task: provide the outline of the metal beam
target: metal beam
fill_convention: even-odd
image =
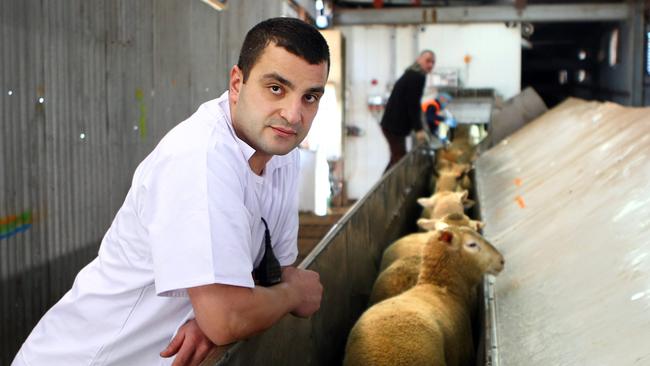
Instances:
[[[314,19],[315,19],[317,15],[316,13],[315,4],[313,0],[293,0],[293,2],[305,10],[307,14],[308,14]]]
[[[629,19],[630,13],[630,5],[626,3],[615,3],[611,4],[563,4],[541,5],[529,5],[524,9],[519,11],[512,6],[497,5],[493,6],[437,7],[406,8],[392,9],[335,9],[334,14],[334,25],[344,26],[343,25],[402,24],[464,23],[499,22],[570,22],[593,21],[623,21]]]
[[[634,6],[634,10],[631,14],[630,25],[630,47],[632,55],[629,65],[631,72],[631,96],[630,105],[635,106],[644,106],[644,78],[645,70],[644,66],[645,57],[644,53],[645,49],[645,36],[644,5],[642,2],[635,2]]]

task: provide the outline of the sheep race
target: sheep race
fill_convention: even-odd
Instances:
[[[475,202],[468,197],[472,184],[469,174],[477,154],[475,148],[469,141],[467,129],[459,129],[462,133],[458,133],[452,142],[435,153],[435,170],[431,180],[431,196],[416,199],[423,211],[416,223],[421,231],[405,235],[386,247],[381,258],[378,275],[372,287],[367,309],[356,322],[348,335],[343,364],[347,366],[394,366],[405,365],[459,366],[474,364],[477,351],[473,332],[478,306],[478,287],[485,274],[496,275],[503,270],[505,261],[500,252],[479,233],[484,223],[466,216],[466,212]]]

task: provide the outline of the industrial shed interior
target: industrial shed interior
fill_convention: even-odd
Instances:
[[[328,81],[310,132],[299,148],[301,165],[299,197],[298,268],[317,271],[324,289],[320,310],[306,320],[289,315],[264,332],[249,339],[213,349],[202,365],[385,365],[400,359],[404,364],[487,365],[650,365],[650,163],[650,2],[639,0],[616,1],[502,0],[124,0],[68,1],[1,0],[0,12],[0,365],[9,365],[37,322],[70,288],[79,270],[96,257],[101,240],[127,195],[135,169],[170,129],[191,115],[202,103],[219,97],[228,87],[229,75],[247,31],[262,20],[278,16],[298,18],[319,28],[329,45],[331,61]],[[472,284],[463,312],[464,330],[439,331],[448,342],[438,350],[427,337],[416,347],[438,355],[403,351],[404,339],[417,340],[426,332],[398,322],[407,312],[401,306],[429,286],[450,289],[444,279],[423,283],[434,244],[462,247],[478,245],[496,266],[480,267],[480,281]],[[451,96],[447,109],[457,124],[454,135],[436,136],[429,130],[426,142],[408,137],[408,155],[384,173],[390,152],[379,123],[395,83],[424,49],[436,52],[435,67],[425,80],[422,102],[443,94]],[[418,238],[417,263],[408,268],[411,283],[383,301],[375,301],[389,248],[413,234]],[[460,209],[435,216],[442,190],[455,192]],[[399,320],[383,328],[371,316],[394,305],[391,315]],[[446,325],[442,309],[422,310],[429,322]],[[377,343],[382,344],[379,361],[362,358]],[[459,241],[469,230],[477,241]],[[465,225],[448,223],[462,215]]]

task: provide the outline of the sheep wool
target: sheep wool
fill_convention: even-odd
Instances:
[[[373,286],[369,300],[369,306],[383,300],[397,295],[412,287],[417,283],[421,261],[421,255],[416,255],[397,259],[379,274]]]
[[[471,228],[449,227],[435,233],[430,239],[424,249],[417,285],[404,293],[375,304],[363,314],[351,330],[346,347],[344,366],[376,366],[427,365],[444,366],[471,365],[475,359],[471,328],[470,305],[472,291],[479,284],[484,273],[498,274],[503,268],[503,256],[483,238],[479,240]]]
[[[418,240],[413,240],[405,243],[398,241],[394,244],[388,247],[385,252],[389,253],[387,258],[382,258],[382,266],[387,266],[381,272],[373,285],[369,301],[370,305],[374,304],[385,299],[398,295],[412,287],[416,284],[420,268],[422,250],[426,244],[430,236],[420,236]],[[470,228],[476,231],[479,227],[480,221],[472,220],[464,214],[452,213],[440,219],[429,220],[423,219],[418,220],[418,226],[423,221],[430,225],[429,230],[441,230],[451,226],[461,226]],[[475,232],[476,236],[482,238],[478,232]],[[408,245],[408,249],[403,248],[404,245]],[[401,255],[403,256],[395,258],[395,255]]]
[[[418,198],[417,202],[424,208],[421,217],[426,218],[437,219],[451,213],[464,213],[465,207],[464,203],[467,202],[468,192],[465,190],[460,192],[437,192],[430,197]]]
[[[421,233],[415,233],[407,235],[399,239],[387,247],[383,253],[379,271],[383,271],[392,263],[399,258],[414,256],[420,256],[423,244],[426,243],[432,234],[432,232],[425,232]]]

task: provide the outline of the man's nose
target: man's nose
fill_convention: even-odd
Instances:
[[[302,106],[302,102],[300,98],[289,98],[286,102],[281,111],[281,115],[288,123],[293,124],[299,123],[301,120]]]

